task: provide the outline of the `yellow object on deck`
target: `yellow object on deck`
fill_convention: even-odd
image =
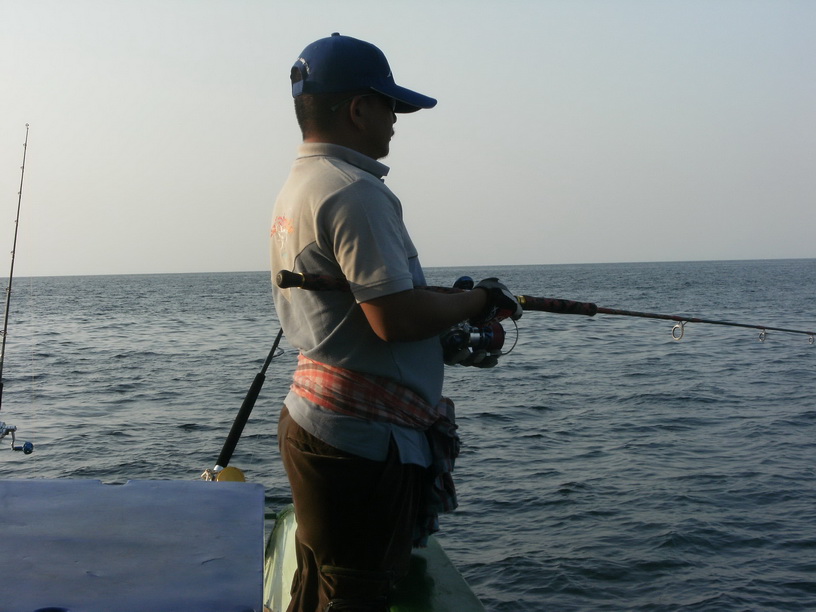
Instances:
[[[216,481],[223,482],[247,482],[244,474],[241,469],[229,466],[221,470],[216,477]]]

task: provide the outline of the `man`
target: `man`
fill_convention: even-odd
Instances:
[[[436,100],[396,85],[385,55],[372,44],[335,33],[306,47],[291,69],[292,92],[304,142],[275,204],[271,244],[272,273],[285,269],[348,279],[352,292],[274,289],[275,307],[289,342],[300,350],[298,366],[279,421],[279,446],[292,491],[298,526],[296,541],[298,564],[289,611],[345,610],[383,612],[394,581],[405,573],[423,502],[428,503],[428,469],[439,457],[431,431],[447,424],[447,450],[455,455],[451,405],[442,400],[443,356],[438,334],[467,319],[488,320],[501,310],[518,318],[522,310],[507,289],[490,278],[472,291],[446,294],[413,288],[425,284],[417,253],[403,223],[401,203],[382,181],[389,169],[378,160],[388,155],[396,115],[434,107]]]

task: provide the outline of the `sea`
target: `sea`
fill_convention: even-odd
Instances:
[[[816,611],[816,346],[812,335],[688,322],[679,341],[674,321],[612,314],[586,316],[527,311],[515,326],[507,323],[506,352],[494,369],[448,366],[444,392],[455,401],[462,448],[455,472],[460,508],[443,518],[438,541],[490,612],[587,611]],[[213,466],[244,397],[270,350],[278,328],[267,271],[236,273],[14,278],[3,373],[5,385],[0,419],[18,428],[17,443],[32,441],[34,453],[12,452],[9,437],[0,446],[0,478],[95,479],[115,485],[134,479],[194,479]],[[816,259],[555,265],[427,269],[429,283],[448,286],[459,276],[498,277],[516,294],[591,302],[605,308],[808,331],[816,329]],[[265,488],[268,520],[290,500],[277,448],[276,422],[297,356],[284,339],[230,463]]]

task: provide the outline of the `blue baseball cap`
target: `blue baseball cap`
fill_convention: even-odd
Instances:
[[[293,83],[293,98],[302,94],[337,93],[369,89],[396,100],[395,113],[408,113],[436,106],[437,100],[396,85],[390,68],[386,58],[382,51],[371,43],[334,33],[329,37],[318,40],[305,47],[292,68],[300,72],[301,80]]]

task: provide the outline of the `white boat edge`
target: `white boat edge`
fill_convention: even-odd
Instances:
[[[484,607],[462,576],[454,566],[436,539],[432,535],[427,547],[413,550],[409,576],[397,586],[390,612],[486,612]],[[293,506],[289,505],[277,514],[274,527],[266,543],[264,571],[264,612],[285,612],[290,600],[289,589],[296,566],[295,543],[296,524]]]

